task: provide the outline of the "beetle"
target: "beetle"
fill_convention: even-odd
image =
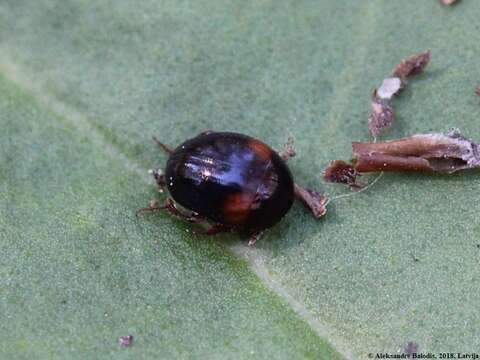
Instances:
[[[166,152],[169,156],[164,172],[159,169],[151,171],[161,193],[167,188],[169,196],[164,205],[152,200],[148,208],[139,209],[137,213],[165,210],[187,221],[198,224],[208,224],[209,228],[201,233],[211,235],[221,232],[232,231],[250,236],[249,245],[254,245],[260,233],[280,221],[292,206],[295,197],[303,201],[317,219],[326,213],[327,198],[316,191],[303,188],[294,183],[293,177],[287,165],[287,160],[296,154],[290,141],[282,153],[278,153],[262,141],[239,133],[206,131],[186,141],[174,149],[153,138],[157,145]]]

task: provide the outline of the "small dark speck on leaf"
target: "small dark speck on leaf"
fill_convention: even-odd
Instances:
[[[444,5],[452,5],[458,1],[459,0],[440,0],[440,2]]]
[[[411,356],[414,354],[418,353],[418,344],[414,342],[411,341],[407,343],[404,348],[404,353],[410,356]]]
[[[131,335],[125,335],[127,336],[122,336],[119,338],[119,342],[120,346],[124,347],[128,347],[132,345],[133,343],[133,336]]]
[[[418,262],[420,260],[412,253],[410,253],[410,255],[412,258],[414,262]]]

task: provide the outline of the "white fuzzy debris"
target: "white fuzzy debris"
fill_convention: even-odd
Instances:
[[[391,78],[387,78],[383,80],[382,84],[377,90],[377,96],[382,99],[386,99],[389,100],[401,89],[402,85],[401,79],[397,77],[393,77]]]

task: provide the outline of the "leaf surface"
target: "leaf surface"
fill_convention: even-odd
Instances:
[[[248,357],[299,358],[365,357],[369,353],[395,353],[412,340],[422,352],[466,351],[480,347],[476,329],[480,320],[478,190],[480,182],[478,170],[451,175],[415,174],[386,174],[370,191],[334,202],[325,218],[316,222],[298,203],[280,224],[265,232],[256,249],[249,250],[238,236],[224,235],[211,239],[193,237],[184,223],[163,214],[134,219],[134,211],[158,195],[145,175],[149,168],[164,165],[165,158],[150,141],[153,134],[172,146],[207,129],[236,131],[255,136],[278,148],[293,135],[298,156],[289,163],[298,182],[333,195],[346,193],[350,190],[322,182],[321,172],[331,160],[351,156],[351,141],[369,141],[367,122],[371,92],[401,59],[425,49],[433,51],[430,65],[395,99],[396,122],[383,139],[406,137],[416,133],[443,132],[458,126],[466,136],[480,140],[479,103],[473,92],[479,81],[478,2],[465,0],[447,8],[434,1],[253,1],[229,2],[210,0],[186,1],[9,1],[0,4],[1,144],[0,230],[2,253],[0,264],[0,347],[10,357],[79,357],[92,353],[102,357],[244,358]],[[117,345],[117,337],[131,333],[135,338],[133,347],[124,350]]]

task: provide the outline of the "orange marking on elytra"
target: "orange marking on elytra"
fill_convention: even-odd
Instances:
[[[246,192],[242,192],[228,196],[223,205],[223,210],[226,217],[230,223],[236,224],[240,224],[248,217],[254,198],[254,194]]]
[[[255,153],[258,156],[263,160],[269,160],[272,153],[272,149],[267,145],[260,141],[254,139],[250,141],[248,145]]]

